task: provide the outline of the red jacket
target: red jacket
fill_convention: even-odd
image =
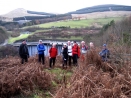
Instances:
[[[80,57],[80,48],[77,44],[73,46],[72,48],[72,52],[73,56],[75,54],[79,55],[77,56]]]
[[[57,48],[52,48],[54,47],[50,48],[49,53],[50,53],[50,57],[56,57],[58,53]]]

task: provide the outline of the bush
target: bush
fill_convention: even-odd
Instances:
[[[8,36],[6,30],[2,27],[0,25],[0,43],[3,43],[6,38],[7,40]]]
[[[17,48],[11,45],[7,45],[5,46],[0,47],[0,58],[5,58],[7,56],[13,56],[18,55],[18,49],[15,49]]]
[[[20,33],[13,33],[12,32],[11,37],[16,37],[20,36]]]

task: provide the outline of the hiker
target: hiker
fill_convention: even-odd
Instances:
[[[72,53],[72,46],[70,41],[69,40],[67,44],[69,45],[67,45],[68,51],[68,63],[70,67],[71,65]]]
[[[85,61],[85,55],[87,52],[88,47],[86,46],[84,41],[82,41],[81,44],[81,60],[84,61]]]
[[[21,64],[24,64],[24,62],[28,62],[29,55],[28,48],[26,42],[26,40],[23,40],[22,43],[19,48],[19,53],[21,60]]]
[[[89,50],[93,50],[94,48],[94,44],[95,43],[91,42],[89,44]]]
[[[49,58],[49,66],[50,68],[54,67],[55,65],[56,55],[57,57],[58,52],[56,46],[56,44],[52,44],[52,46],[49,50],[50,57]],[[53,66],[52,65],[53,62]]]
[[[68,53],[67,44],[64,44],[62,53],[63,55],[63,69],[65,65],[67,69],[67,67],[68,55]]]
[[[74,43],[74,44],[72,48],[73,61],[73,64],[76,66],[78,66],[78,62],[77,61],[80,56],[80,49],[77,43],[76,42],[75,40]]]
[[[103,61],[107,61],[109,58],[110,53],[108,49],[107,50],[107,45],[105,44],[103,44],[103,48],[102,51],[98,54],[101,56],[102,60]]]
[[[38,60],[41,64],[41,59],[42,61],[43,66],[45,63],[45,53],[44,55],[45,48],[44,43],[43,45],[42,40],[39,40],[39,44],[37,45],[38,55]]]

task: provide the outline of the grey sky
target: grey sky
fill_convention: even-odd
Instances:
[[[35,11],[44,12],[62,13],[64,13],[77,10],[78,9],[85,8],[83,7],[88,7],[96,5],[107,4],[114,4],[127,5],[131,5],[131,0],[0,0],[0,15],[3,14],[5,14],[15,9],[19,8],[23,8],[27,10]]]

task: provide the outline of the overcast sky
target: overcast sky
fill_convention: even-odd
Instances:
[[[131,5],[131,0],[0,0],[0,15],[3,14],[5,14],[15,9],[19,8],[23,8],[27,10],[35,11],[44,12],[62,13],[64,13],[77,10],[78,9],[80,9],[86,7],[90,7],[95,5],[108,4],[114,4],[127,5]]]

